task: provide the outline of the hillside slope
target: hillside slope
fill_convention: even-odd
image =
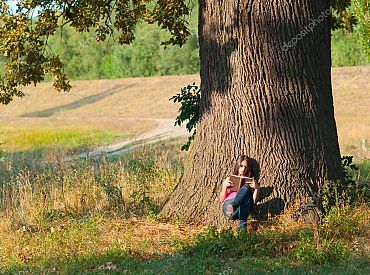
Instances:
[[[134,129],[138,135],[157,126],[151,119],[175,119],[178,112],[179,105],[169,101],[170,97],[179,92],[181,88],[194,82],[199,84],[200,80],[198,75],[190,75],[186,76],[173,76],[138,78],[132,78],[112,80],[72,81],[73,90],[69,93],[58,93],[54,91],[50,83],[43,83],[35,87],[24,88],[27,95],[24,99],[18,99],[7,106],[2,106],[0,114],[0,126],[25,127],[48,125],[64,125],[76,123],[91,126],[121,130]],[[338,133],[342,154],[353,154],[359,157],[369,157],[369,148],[366,144],[366,140],[370,141],[370,66],[365,67],[332,68],[333,92]]]

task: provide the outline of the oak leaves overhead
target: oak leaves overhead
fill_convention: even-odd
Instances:
[[[52,78],[55,89],[59,91],[69,91],[71,86],[67,77],[63,70],[63,63],[48,45],[48,37],[55,34],[57,29],[69,24],[78,32],[84,32],[95,31],[97,41],[103,41],[114,33],[118,33],[118,44],[130,44],[134,39],[134,29],[137,23],[142,22],[150,24],[157,23],[161,28],[170,32],[171,36],[169,40],[162,43],[166,45],[183,45],[190,34],[187,27],[187,23],[184,18],[189,12],[184,0],[117,0],[113,1],[91,0],[80,1],[76,0],[21,0],[16,2],[16,8],[11,8],[6,1],[0,1],[0,56],[6,57],[5,74],[0,76],[0,103],[7,104],[12,101],[14,96],[24,96],[19,87],[40,83],[47,76]]]

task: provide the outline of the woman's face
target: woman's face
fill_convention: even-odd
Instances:
[[[239,166],[239,171],[238,169],[239,175],[240,176],[245,175],[247,171],[247,161],[245,160],[243,160]]]

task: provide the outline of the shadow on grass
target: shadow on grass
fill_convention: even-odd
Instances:
[[[216,230],[211,228],[205,233],[201,233],[197,238],[195,243],[181,248],[171,255],[164,255],[160,253],[148,254],[142,251],[116,248],[113,246],[99,255],[89,255],[83,256],[71,255],[67,258],[54,258],[34,259],[28,263],[17,265],[12,265],[2,271],[6,274],[12,274],[22,272],[34,274],[42,273],[81,274],[104,274],[108,273],[119,274],[259,274],[264,273],[283,274],[305,274],[309,273],[322,274],[370,274],[370,259],[365,257],[348,257],[344,260],[332,261],[319,265],[309,265],[293,259],[289,253],[278,253],[281,244],[287,241],[288,236],[270,232],[248,234],[243,233],[236,235],[230,230],[223,231],[220,235]]]
[[[61,146],[42,146],[35,148],[5,154],[4,160],[2,164],[8,163],[11,164],[11,171],[7,170],[6,172],[14,173],[17,174],[18,172],[27,168],[34,171],[42,171],[51,166],[53,166],[60,161],[62,157],[70,154],[73,155],[84,151],[91,147],[85,144],[81,144],[81,145],[68,148]],[[0,166],[0,174],[3,175],[2,171],[3,172]]]
[[[369,274],[370,270],[370,260],[364,257],[354,258],[335,263],[329,263],[322,265],[306,265],[302,264],[296,265],[291,264],[288,259],[283,257],[272,259],[260,257],[248,256],[238,259],[233,258],[208,255],[197,255],[192,257],[179,253],[161,258],[148,260],[144,257],[141,259],[135,257],[129,256],[127,251],[112,250],[100,255],[95,255],[90,257],[65,260],[56,259],[45,259],[43,263],[35,266],[29,265],[16,265],[10,266],[2,271],[2,274],[55,274],[134,274],[242,274],[308,274],[312,273],[317,274]]]
[[[95,103],[108,97],[118,93],[122,92],[122,90],[130,88],[136,85],[132,84],[125,87],[122,87],[122,85],[117,85],[112,88],[99,93],[94,95],[88,96],[74,102],[60,106],[40,111],[28,113],[23,114],[22,117],[50,117],[57,113],[61,111],[71,110],[79,108],[83,106]]]

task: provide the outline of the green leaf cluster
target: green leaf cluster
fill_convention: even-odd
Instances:
[[[332,14],[332,29],[335,30],[340,29],[344,29],[349,31],[354,32],[358,35],[364,50],[370,61],[370,14],[369,10],[370,8],[370,4],[368,0],[331,0]]]
[[[355,178],[355,174],[359,171],[359,167],[352,163],[353,156],[342,156],[341,161],[342,170],[344,175],[344,182],[336,181],[338,182],[329,181],[325,182],[320,191],[321,201],[324,212],[328,216],[334,208],[339,208],[344,209],[352,206],[359,203],[364,202],[368,203],[370,199],[370,183],[367,179],[363,179],[360,177]]]
[[[356,18],[353,14],[348,11],[349,6],[350,8],[351,2],[353,0],[330,0],[330,4],[332,9],[332,14],[331,18],[332,30],[343,29],[344,29],[348,30],[352,32],[353,31],[353,27],[356,23]]]
[[[43,80],[45,75],[49,75],[54,78],[54,87],[59,91],[65,90],[68,91],[71,87],[66,76],[62,70],[63,64],[58,56],[51,54],[47,52],[47,41],[43,38],[51,34],[55,31],[55,26],[58,15],[56,10],[52,11],[46,8],[35,23],[32,19],[32,10],[29,8],[31,1],[21,2],[18,3],[18,12],[13,15],[8,6],[2,1],[0,4],[0,55],[7,57],[7,61],[5,65],[5,74],[0,76],[0,103],[5,104],[9,103],[15,96],[23,96],[23,92],[18,87],[38,83]]]
[[[190,133],[193,131],[192,135],[188,139],[187,143],[182,146],[181,150],[188,150],[192,141],[195,137],[196,133],[196,127],[200,119],[201,99],[201,91],[197,85],[196,87],[195,82],[191,85],[181,88],[181,92],[170,98],[174,103],[179,102],[181,105],[179,109],[180,114],[176,118],[175,125],[181,126],[186,121],[186,128]]]
[[[356,33],[360,38],[363,48],[369,59],[370,61],[370,2],[367,0],[352,0],[351,5],[348,10],[351,15],[357,18],[357,23],[354,28]]]
[[[184,0],[115,0],[105,1],[95,0],[79,1],[59,0],[55,1],[49,0],[37,1],[21,0],[16,3],[16,11],[11,10],[4,0],[0,2],[0,56],[8,57],[5,67],[5,73],[0,78],[0,103],[7,104],[16,96],[24,96],[19,87],[39,83],[47,76],[52,76],[54,87],[59,91],[69,91],[71,87],[63,70],[63,64],[59,56],[54,54],[48,44],[48,37],[55,34],[58,28],[62,29],[66,25],[70,25],[78,32],[88,32],[95,29],[95,39],[100,42],[117,33],[119,44],[130,44],[134,39],[134,27],[141,22],[152,24],[157,23],[160,28],[167,30],[171,35],[169,39],[162,44],[183,45],[190,34],[185,17],[189,14],[189,10]]]

